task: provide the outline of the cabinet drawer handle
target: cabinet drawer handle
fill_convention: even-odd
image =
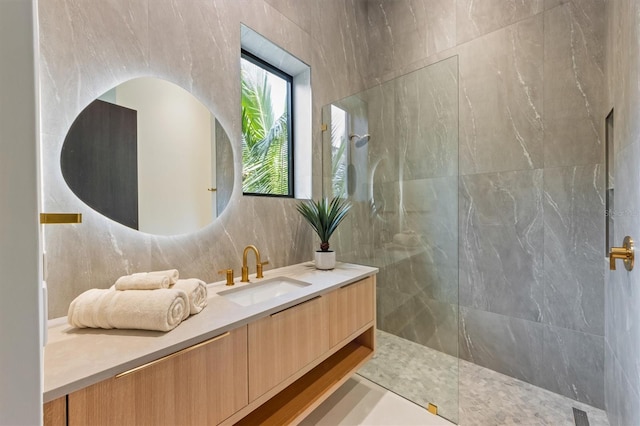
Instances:
[[[297,304],[282,310],[274,313],[270,315],[270,317],[274,317],[291,309],[294,308],[298,307],[302,305],[313,301],[323,296],[317,295],[319,296],[313,297],[313,298]]]
[[[339,288],[342,289],[352,286],[356,284],[362,283],[362,280],[358,280],[360,281],[355,281],[344,285]]]
[[[118,374],[114,377],[120,378],[164,361],[186,353],[198,348],[200,348],[215,341],[219,340],[230,335],[229,331],[192,346],[183,349],[176,352],[134,368]]]

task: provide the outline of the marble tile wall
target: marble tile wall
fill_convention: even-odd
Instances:
[[[544,154],[545,168],[561,166],[567,166],[602,163],[604,150],[602,133],[604,112],[604,80],[605,16],[604,8],[606,1],[588,0],[590,1],[571,1],[546,11],[544,15],[545,39],[544,80],[545,120],[544,143]]]
[[[312,234],[295,209],[295,201],[243,197],[240,191],[239,51],[241,21],[311,66],[313,77],[313,128],[314,193],[320,195],[320,107],[327,102],[362,90],[367,44],[365,37],[366,7],[361,0],[336,1],[329,7],[319,7],[318,2],[191,0],[42,0],[38,2],[41,63],[40,72],[42,112],[44,211],[83,212],[83,224],[45,228],[50,317],[64,316],[72,299],[84,290],[110,286],[119,275],[153,269],[178,268],[182,276],[195,276],[209,282],[221,279],[216,271],[232,267],[239,273],[242,249],[247,244],[257,244],[272,268],[308,260],[312,257]],[[232,141],[235,167],[231,172],[234,185],[228,206],[217,221],[193,234],[170,237],[161,237],[139,233],[102,217],[78,200],[65,183],[59,167],[60,150],[67,130],[78,113],[92,100],[115,85],[132,78],[149,75],[167,79],[189,90],[211,110]]]
[[[532,0],[524,2],[516,0],[510,0],[506,1],[502,0],[458,0],[456,3],[456,15],[457,43],[460,44],[477,38],[483,35],[510,25],[516,22],[538,14],[543,10],[544,4],[543,0]]]
[[[541,378],[543,367],[543,355],[541,350],[543,343],[543,326],[539,323],[497,314],[482,310],[460,306],[460,358],[539,386],[542,385]]]
[[[604,239],[602,233],[604,204],[604,170],[601,164],[568,167],[550,168],[544,170],[544,289],[543,316],[545,324],[600,336],[604,335],[604,301],[603,294],[604,270],[601,260],[604,256]]]
[[[395,127],[395,138],[394,145],[398,147],[400,155],[398,165],[403,167],[400,180],[406,182],[419,179],[447,176],[456,176],[458,172],[458,131],[457,127],[458,115],[457,85],[458,87],[457,61],[455,58],[440,62],[404,76],[395,80],[394,116],[392,121]]]
[[[640,72],[640,6],[637,1],[625,0],[612,0],[607,3],[608,12],[607,31],[607,62],[606,71],[608,84],[607,111],[612,108],[614,112],[614,212],[614,241],[618,246],[627,234],[637,240],[640,231],[640,195],[638,191],[640,177],[637,172],[640,155],[640,126],[638,118],[640,111],[640,90],[638,83]],[[606,408],[611,426],[619,426],[640,424],[640,356],[638,349],[640,345],[640,284],[636,269],[628,273],[619,263],[616,271],[606,271],[605,304],[605,394]]]
[[[541,387],[572,398],[596,407],[603,407],[604,395],[604,358],[598,354],[604,354],[604,341],[600,335],[576,332],[565,328],[543,325],[543,368],[541,376]],[[595,352],[599,356],[594,356]]]
[[[218,121],[216,121],[215,129],[216,145],[216,185],[217,189],[216,196],[216,201],[217,215],[221,214],[228,204],[232,194],[234,181],[233,165],[234,163],[232,146],[228,135]]]
[[[374,78],[379,77],[404,65],[410,64],[425,57],[455,46],[456,40],[456,11],[451,0],[427,0],[381,1],[377,0],[368,2],[368,32],[370,49],[369,76]]]
[[[536,170],[461,176],[459,185],[460,261],[460,277],[459,284],[461,305],[479,310],[532,321],[540,321],[542,317],[543,283],[543,221],[542,198],[543,172]]]
[[[462,44],[458,49],[460,61],[460,172],[464,175],[491,172],[542,168],[543,158],[543,120],[542,116],[543,96],[543,75],[541,66],[543,55],[543,15],[538,15]]]
[[[376,0],[368,3],[371,61],[366,83],[372,87],[455,55],[459,57],[459,274],[460,310],[459,347],[461,357],[598,407],[604,407],[604,264],[604,180],[605,54],[606,0],[538,0],[534,1],[460,0],[443,3],[429,19],[421,17],[414,2]],[[437,32],[429,38],[444,41],[427,46],[422,39],[431,31]],[[431,22],[456,22],[442,30]],[[631,84],[634,78],[610,79],[620,84]],[[420,5],[435,8],[434,2],[424,0]],[[413,26],[425,27],[420,31],[410,31]],[[618,40],[632,38],[617,34]]]

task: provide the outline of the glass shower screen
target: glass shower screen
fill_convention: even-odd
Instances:
[[[437,406],[438,414],[454,422],[458,422],[458,94],[458,58],[452,57],[323,107],[323,122],[328,126],[323,135],[323,195],[347,197],[353,204],[352,211],[331,241],[339,260],[374,266],[380,269],[377,279],[377,354],[358,374],[424,407]]]

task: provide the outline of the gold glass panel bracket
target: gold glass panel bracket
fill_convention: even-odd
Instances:
[[[633,240],[630,236],[626,236],[623,241],[623,247],[612,247],[609,254],[610,258],[610,270],[616,270],[615,261],[617,259],[622,259],[625,267],[627,271],[631,271],[633,269],[634,263],[635,252]]]
[[[82,213],[40,213],[40,224],[77,224],[82,223]]]

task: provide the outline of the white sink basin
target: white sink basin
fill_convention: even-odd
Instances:
[[[219,292],[218,295],[222,296],[233,302],[242,306],[248,306],[266,301],[279,296],[286,294],[304,287],[311,284],[286,277],[277,277],[266,280],[259,281],[227,290]]]

